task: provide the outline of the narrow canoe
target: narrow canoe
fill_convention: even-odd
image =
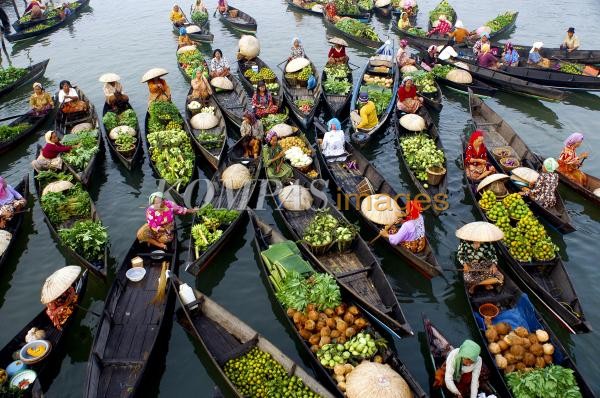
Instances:
[[[284,66],[281,80],[283,88],[283,93],[289,107],[303,129],[307,129],[312,123],[316,112],[319,107],[319,103],[321,96],[322,87],[318,72],[313,62],[310,63],[313,75],[317,80],[315,88],[310,90],[306,87],[295,84],[285,77],[285,68]],[[296,103],[297,100],[311,100],[313,104],[308,113],[303,112]],[[287,61],[285,65],[287,67]]]
[[[223,23],[228,26],[236,30],[241,32],[254,34],[257,29],[257,22],[253,17],[246,13],[232,6],[228,6],[228,10],[226,14],[219,13],[220,18]],[[232,14],[237,14],[236,16],[232,16]]]
[[[27,114],[19,117],[11,122],[8,126],[12,127],[16,126],[20,124],[28,124],[28,128],[8,141],[0,141],[0,154],[8,151],[14,147],[19,143],[28,137],[40,130],[40,128],[49,116],[51,115],[52,111],[51,111],[42,116],[36,116]]]
[[[46,68],[49,62],[49,58],[45,60],[40,62],[26,67],[27,73],[23,76],[15,81],[4,87],[0,88],[0,97],[9,93],[18,87],[30,82],[36,80],[40,78],[44,75]]]
[[[44,17],[37,20],[32,20],[25,22],[20,22],[20,20],[15,21],[11,26],[18,32],[26,30],[42,23],[47,24],[53,24],[59,21],[59,17],[55,16],[48,18],[47,13],[45,13]],[[78,2],[78,5],[72,11],[77,12],[87,4],[81,3],[83,2]],[[72,4],[71,2],[67,4]]]
[[[548,48],[544,47],[539,51],[541,56],[552,60],[559,60],[587,64],[596,64],[600,63],[600,50],[576,50],[572,52],[568,52],[566,49],[554,48]],[[513,46],[520,54],[528,54],[531,49],[531,46],[517,44],[513,44]],[[505,43],[496,42],[492,42],[492,46],[504,48]]]
[[[348,33],[342,30],[336,26],[333,22],[329,21],[324,12],[323,17],[323,22],[326,28],[335,33],[336,36],[342,37],[347,39],[360,45],[374,49],[376,49],[383,45],[383,41],[379,40],[372,40],[367,38],[355,36]]]
[[[11,237],[9,242],[1,255],[0,253],[0,270],[3,266],[8,257],[11,248],[18,239],[18,234],[21,228],[25,215],[24,211],[19,213],[14,215],[12,219],[8,222],[6,226],[3,230],[10,233]],[[29,177],[27,173],[23,178],[21,182],[13,188],[26,200],[27,202],[29,198]]]
[[[332,117],[340,119],[344,113],[348,109],[352,96],[352,90],[350,89],[347,94],[333,94],[327,93],[324,86],[322,85],[322,90],[323,102],[326,108],[330,113]],[[348,82],[353,86],[353,75],[351,70],[348,71],[347,78]],[[327,79],[326,71],[323,70],[321,78],[321,83],[323,84]]]
[[[231,73],[227,78],[232,82],[233,90],[227,91],[224,90],[220,91],[213,90],[211,96],[219,106],[221,110],[227,117],[229,121],[239,129],[243,120],[243,116],[246,111],[252,111],[251,100],[239,79]]]
[[[133,151],[125,154],[117,150],[115,142],[109,137],[110,131],[107,130],[103,122],[100,123],[103,133],[108,144],[109,149],[116,157],[128,170],[132,170],[135,162],[142,152],[142,140],[140,132],[139,121],[135,128],[136,134],[136,142]],[[109,106],[106,102],[103,107],[103,113],[102,111],[103,118],[106,113],[111,111]],[[133,109],[128,102],[125,107],[121,111]]]
[[[597,206],[600,206],[600,196],[597,194],[600,193],[600,178],[595,177],[589,174],[585,173],[587,177],[587,185],[584,187],[575,182],[562,173],[557,171],[560,177],[560,181],[579,194],[593,203]]]
[[[311,8],[306,8],[301,5],[296,3],[292,0],[286,0],[288,7],[292,9],[293,11],[297,11],[302,13],[313,14],[311,15],[321,16],[323,11],[323,6],[321,5],[314,6]]]
[[[187,34],[190,39],[197,42],[208,43],[212,43],[214,40],[214,36],[205,26],[201,27],[195,24],[187,23],[183,26],[186,30],[195,27],[201,30],[192,33],[188,32]],[[179,36],[180,27],[173,24],[173,33]]]
[[[267,68],[274,72],[274,70],[267,65],[263,60],[258,57],[253,58],[255,59],[249,60],[242,59],[238,60],[238,73],[240,81],[251,99],[255,91],[255,85],[243,74],[248,70],[255,66],[260,70],[263,68]],[[278,84],[277,90],[273,91],[269,90],[274,100],[280,108],[283,106],[283,85],[279,78],[275,76],[272,82]]]

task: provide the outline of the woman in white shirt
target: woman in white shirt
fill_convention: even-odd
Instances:
[[[324,135],[321,145],[321,149],[325,158],[330,162],[341,161],[346,161],[347,153],[345,150],[345,136],[344,132],[341,128],[341,125],[338,119],[334,118],[328,121],[328,130]]]
[[[478,393],[479,385],[479,381],[482,365],[482,360],[479,355],[481,350],[480,346],[472,340],[465,340],[460,347],[450,351],[446,359],[444,383],[446,388],[457,397],[466,398],[476,398]]]
[[[79,112],[87,110],[87,103],[79,99],[78,93],[71,85],[69,81],[65,80],[60,82],[60,88],[58,95],[59,108],[61,112],[66,113],[70,113]]]

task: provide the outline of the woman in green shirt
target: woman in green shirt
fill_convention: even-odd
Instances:
[[[263,161],[266,167],[268,179],[279,179],[281,180],[293,177],[293,171],[290,165],[285,162],[285,153],[279,144],[276,132],[271,130],[267,133],[266,138],[267,145],[263,146]]]

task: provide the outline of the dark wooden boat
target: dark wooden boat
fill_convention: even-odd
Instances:
[[[274,286],[268,277],[269,272],[263,259],[260,253],[265,250],[272,244],[278,243],[286,240],[282,233],[273,226],[267,224],[261,220],[252,212],[250,217],[255,231],[254,243],[255,249],[259,259],[259,266],[261,271],[261,275],[269,293],[272,302],[279,312],[279,316],[286,319],[285,323],[288,330],[304,349],[304,353],[309,357],[313,367],[320,378],[325,381],[330,391],[333,391],[336,397],[344,397],[343,391],[339,390],[331,372],[321,364],[317,357],[311,352],[309,343],[300,335],[291,318],[287,315],[286,308],[276,299]],[[407,381],[415,397],[425,397],[426,395],[422,388],[396,354],[388,348],[385,353],[384,363],[386,363]],[[374,322],[371,324],[372,330],[381,335],[385,335],[385,328],[380,325],[377,316],[367,311],[361,311],[370,319]],[[354,296],[354,292],[341,288],[342,301],[351,305],[360,305]]]
[[[587,64],[596,64],[600,63],[600,50],[576,50],[572,52],[565,51],[567,49],[553,48],[548,48],[544,47],[539,50],[541,56],[552,60],[557,60]],[[513,46],[520,54],[528,54],[531,49],[531,46],[517,44],[513,44]],[[492,42],[492,46],[504,48],[505,43],[496,42]]]
[[[311,14],[314,15],[321,16],[323,11],[322,10],[323,6],[320,7],[320,9],[306,8],[296,3],[292,0],[286,0],[289,7],[290,8],[294,11]]]
[[[314,196],[313,207],[305,211],[298,212],[290,211],[283,207],[274,191],[274,186],[268,184],[276,204],[277,212],[305,255],[316,268],[331,275],[344,290],[348,291],[361,306],[376,317],[392,331],[399,336],[408,336],[414,334],[404,315],[397,299],[380,263],[362,237],[358,234],[347,252],[341,253],[333,249],[326,253],[317,255],[311,251],[309,247],[302,239],[303,232],[317,213],[317,209],[327,210],[333,216],[339,220],[347,221],[337,207],[330,203],[325,202],[322,198]],[[294,182],[309,189],[313,183],[303,178]]]
[[[283,88],[284,97],[290,109],[302,127],[302,128],[307,129],[312,123],[315,114],[319,106],[319,102],[321,98],[321,94],[322,88],[320,78],[317,70],[312,60],[310,64],[313,72],[313,75],[317,81],[315,89],[310,90],[306,87],[295,84],[285,77],[285,67],[283,68],[283,72],[281,80]],[[298,100],[313,100],[313,106],[307,114],[301,111],[295,101]],[[287,61],[284,65],[287,66]]]
[[[255,59],[249,60],[242,59],[238,60],[238,73],[240,81],[251,99],[255,91],[255,86],[244,74],[247,70],[252,69],[253,66],[257,66],[259,70],[266,67],[275,72],[275,71],[266,64],[263,60],[258,57],[253,58]],[[273,82],[278,84],[278,89],[275,91],[268,90],[273,97],[274,102],[276,102],[280,109],[283,105],[283,85],[279,78],[276,75]]]
[[[323,22],[326,28],[332,32],[334,32],[336,36],[342,37],[360,45],[371,48],[376,49],[384,44],[382,40],[375,41],[367,38],[359,37],[352,35],[342,30],[335,26],[335,24],[328,20],[324,11],[323,16]]]
[[[327,93],[322,84],[322,91],[323,101],[324,105],[329,112],[332,117],[340,119],[344,113],[348,109],[352,96],[352,88],[346,95],[332,94]],[[351,70],[349,69],[347,76],[348,81],[352,86],[353,82],[353,75]],[[323,84],[327,79],[327,75],[325,69],[322,71],[321,82]]]
[[[198,32],[191,33],[187,33],[188,37],[194,41],[198,42],[207,43],[212,43],[214,40],[214,34],[211,33],[206,26],[200,26],[196,24],[188,22],[182,27],[188,28],[192,26],[196,26],[202,29]],[[173,29],[173,33],[179,36],[179,31],[180,27],[172,23]],[[186,19],[187,21],[187,16]]]
[[[167,264],[169,272],[177,274],[178,269],[177,235],[174,231],[175,237],[171,243],[167,254],[156,259],[148,255],[153,250],[150,246],[135,239],[119,268],[115,279],[107,296],[104,307],[98,323],[88,362],[83,396],[90,398],[135,396],[143,382],[145,371],[157,361],[162,361],[158,355],[159,351],[156,346],[160,345],[171,319],[174,308],[176,293],[168,280],[165,289],[165,295],[163,300],[155,302],[153,300],[158,291],[158,281],[163,265]],[[131,282],[125,275],[131,265],[131,259],[142,254],[146,273],[140,282]]]
[[[36,116],[27,114],[19,117],[11,122],[8,126],[12,127],[21,124],[25,124],[25,123],[29,125],[26,130],[15,136],[11,140],[7,141],[0,141],[0,154],[8,151],[22,141],[33,134],[39,131],[41,126],[46,120],[50,115],[53,112],[51,111],[42,116]]]
[[[75,318],[79,305],[73,306],[73,312],[62,326],[62,330],[58,330],[54,325],[46,313],[46,307],[42,310],[11,339],[0,351],[0,367],[4,369],[9,364],[14,361],[13,355],[25,345],[25,338],[29,330],[33,327],[44,330],[46,335],[44,339],[50,342],[51,346],[51,352],[41,361],[35,364],[26,366],[36,372],[37,377],[34,383],[24,395],[36,398],[43,398],[43,386],[48,387],[52,380],[55,374],[59,373],[60,365],[60,361],[56,360],[60,356],[65,340],[64,338],[68,333]],[[87,284],[88,274],[85,270],[74,284],[75,291],[78,297],[80,303]]]
[[[438,328],[434,326],[432,322],[423,314],[423,321],[425,336],[427,342],[427,346],[430,354],[430,365],[432,365],[433,373],[444,364],[449,353],[455,348]],[[480,384],[479,388],[488,394],[486,395],[497,394],[496,388],[489,382],[491,381],[487,380]],[[437,390],[442,398],[450,397],[454,396],[444,388]],[[484,362],[482,365],[482,370],[485,369],[489,371],[489,369]]]
[[[0,97],[9,93],[18,87],[30,82],[36,80],[40,78],[44,75],[46,68],[49,62],[49,58],[36,64],[31,65],[26,68],[28,70],[27,74],[18,79],[12,83],[0,89]]]
[[[431,110],[436,112],[440,112],[443,107],[443,102],[442,91],[440,86],[438,82],[434,78],[434,85],[437,91],[430,93],[426,93],[418,90],[418,94],[424,99],[424,104]],[[421,71],[426,71],[418,64],[414,65]]]
[[[12,219],[8,222],[6,226],[3,230],[8,232],[11,234],[11,238],[6,248],[2,254],[0,254],[0,270],[5,262],[12,246],[16,241],[23,222],[25,215],[23,211],[19,213],[14,215]],[[23,178],[21,182],[13,188],[26,200],[27,202],[29,198],[29,177],[27,173]]]
[[[177,62],[178,68],[181,73],[185,79],[189,82],[191,82],[191,76],[189,75],[188,74],[185,69],[182,65],[181,63]],[[204,59],[203,64],[207,71],[208,70],[208,66],[205,59]],[[178,55],[176,50],[176,59],[178,59]],[[195,47],[199,50],[198,46]]]
[[[396,98],[401,74],[395,62],[389,70],[387,74],[375,72],[368,59],[365,65],[361,72],[359,81],[354,86],[350,103],[350,112],[358,110],[357,106],[359,94],[364,81],[365,74],[378,77],[393,78],[392,93],[389,104],[383,112],[377,115],[378,117],[378,124],[369,131],[358,131],[353,125],[351,128],[352,133],[351,137],[354,142],[361,146],[366,145],[382,128],[391,114],[392,114],[396,106]]]
[[[194,288],[195,300],[187,305],[177,293],[180,306],[176,313],[178,321],[181,325],[202,347],[210,359],[211,365],[226,384],[232,396],[241,398],[245,397],[230,378],[226,374],[224,367],[228,361],[244,355],[252,349],[256,348],[267,353],[287,371],[289,376],[297,376],[311,390],[320,396],[327,398],[334,398],[332,394],[316,380],[305,371],[302,367],[287,356],[268,340],[227,310]],[[182,281],[171,279],[173,288],[177,291]]]
[[[556,172],[559,174],[560,180],[563,184],[567,186],[576,192],[596,205],[600,207],[600,197],[593,192],[600,192],[600,178],[595,177],[589,174],[585,173],[587,177],[587,185],[584,187],[575,182],[557,170]]]
[[[37,20],[32,20],[25,22],[20,22],[20,20],[16,20],[12,25],[16,32],[24,31],[33,27],[40,24],[53,24],[59,21],[59,16],[48,17],[46,12],[46,14],[44,17]],[[78,12],[86,5],[82,2],[78,2],[80,3],[73,9],[74,12]]]
[[[219,106],[221,110],[227,117],[229,121],[239,129],[243,120],[243,116],[246,111],[252,112],[252,107],[251,100],[239,79],[231,73],[227,78],[233,83],[233,90],[229,91],[217,91],[213,89],[213,92],[211,96]]]
[[[494,150],[509,147],[513,150],[522,166],[540,171],[543,163],[506,121],[478,97],[470,94],[469,98],[471,118],[476,128],[485,131],[484,139],[489,152],[488,157],[499,172],[510,174],[510,170],[503,166],[493,152]],[[528,197],[525,198],[533,211],[543,218],[562,233],[568,233],[576,230],[567,211],[563,200],[557,188],[556,195],[556,205],[551,208],[546,208],[534,200]],[[520,190],[514,187],[516,191]]]
[[[512,273],[521,286],[525,289],[555,317],[562,326],[572,333],[585,333],[591,331],[591,326],[586,319],[578,296],[563,262],[558,253],[552,261],[542,261],[520,262],[511,254],[507,246],[501,242],[496,242],[495,245],[500,255],[506,260],[507,266],[502,267],[502,271]],[[464,173],[470,195],[474,205],[481,218],[485,221],[491,222],[478,204],[481,197],[477,191],[477,182],[471,182]],[[463,155],[466,147],[463,140]]]
[[[190,121],[193,115],[188,106],[191,101],[188,99],[193,89],[190,89],[186,103],[186,112],[185,110],[186,121],[189,127],[191,133],[192,141],[205,159],[206,159],[211,167],[216,170],[218,166],[220,158],[225,154],[227,147],[227,130],[225,120],[222,114],[219,106],[212,96],[210,97],[206,106],[212,106],[214,109],[214,114],[219,120],[219,124],[214,128],[207,130],[198,130],[192,127]],[[210,134],[219,138],[215,141],[210,141],[204,140],[198,135],[203,133]]]
[[[339,203],[338,206],[351,206],[359,213],[363,221],[373,233],[378,234],[382,228],[364,217],[360,211],[360,204],[357,198],[364,193],[360,186],[372,186],[368,189],[374,193],[386,194],[397,199],[397,203],[404,209],[405,205],[394,189],[360,151],[356,150],[351,144],[346,143],[346,151],[349,155],[347,161],[356,161],[357,171],[348,171],[343,166],[344,162],[328,162],[317,144],[317,149],[321,160],[326,167],[333,182],[338,188],[345,199],[345,203]],[[423,253],[417,255],[402,247],[389,244],[389,240],[385,239],[386,245],[409,264],[427,278],[431,278],[442,274],[442,270],[429,243]],[[322,136],[326,129],[319,123],[315,123],[317,136]],[[441,204],[446,198],[439,198]]]
[[[469,84],[453,82],[445,78],[439,77],[434,77],[438,82],[445,87],[453,91],[468,95],[470,90],[476,95],[483,98],[491,97],[495,95],[498,89],[474,77],[472,83]]]
[[[226,14],[219,13],[220,18],[223,23],[228,26],[238,31],[246,33],[254,34],[257,29],[257,22],[253,17],[246,13],[230,5],[229,4],[228,9]],[[236,16],[231,15],[236,13]]]
[[[61,138],[68,134],[71,134],[71,130],[77,125],[83,123],[87,123],[91,124],[93,129],[97,130],[97,139],[98,151],[89,161],[84,170],[79,171],[64,161],[64,167],[75,176],[75,178],[85,186],[89,186],[92,175],[95,170],[98,157],[103,149],[102,140],[98,118],[95,107],[80,88],[74,87],[76,89],[79,99],[87,103],[87,111],[79,112],[68,114],[64,114],[60,109],[60,105],[58,102],[58,95],[55,96],[55,107],[57,111],[55,118],[55,130]]]
[[[577,368],[575,363],[554,332],[534,307],[526,294],[522,292],[511,278],[505,274],[503,286],[497,286],[492,290],[479,289],[471,296],[465,286],[465,293],[469,302],[472,315],[479,331],[482,350],[481,354],[483,360],[489,364],[494,364],[491,368],[493,378],[499,382],[495,385],[499,393],[498,397],[513,397],[501,371],[495,365],[494,355],[490,353],[485,335],[485,321],[479,313],[479,309],[482,304],[490,303],[499,308],[501,314],[494,318],[493,324],[507,319],[502,319],[503,311],[514,311],[527,323],[523,327],[527,328],[529,332],[534,332],[539,329],[546,331],[550,337],[549,342],[554,346],[553,363],[573,370],[576,381],[583,397],[595,397],[594,393]]]
[[[48,21],[49,25],[44,25],[44,27],[37,30],[41,25],[36,25],[30,28],[10,34],[6,35],[6,39],[11,42],[19,41],[35,37],[46,35],[61,27],[66,25],[78,17],[82,10],[83,9],[88,6],[90,0],[79,0],[79,6],[72,10],[71,14],[62,20],[58,18],[53,20]]]
[[[91,262],[72,249],[67,245],[63,243],[58,232],[62,226],[53,224],[41,206],[41,198],[43,189],[36,177],[39,173],[34,169],[34,184],[39,204],[51,234],[60,245],[63,251],[71,258],[75,260],[77,264],[84,266],[94,274],[102,279],[106,279],[108,268],[108,244],[105,248],[102,259]],[[100,221],[94,202],[92,200],[91,207],[91,214],[90,219],[96,221]],[[64,224],[66,225],[71,225],[74,221],[69,221]],[[36,159],[41,149],[39,146],[36,155]]]
[[[246,208],[255,191],[262,168],[262,157],[255,159],[243,158],[243,147],[244,139],[241,139],[230,149],[226,156],[222,156],[219,162],[219,166],[212,178],[211,182],[213,190],[209,190],[203,200],[202,204],[205,205],[209,203],[215,208],[226,208],[230,210],[237,210],[239,213],[238,217],[227,226],[223,231],[221,238],[215,242],[197,257],[195,251],[195,246],[192,241],[189,246],[186,266],[185,270],[196,277],[207,267],[222,248],[233,236],[235,231],[245,220],[247,216],[246,212]],[[221,180],[221,175],[226,168],[236,163],[240,163],[246,166],[249,170],[253,180],[238,190],[230,190],[225,187]],[[198,219],[195,215],[191,226],[196,224]]]
[[[447,172],[437,185],[427,185],[427,188],[424,187],[425,182],[417,178],[416,174],[409,166],[401,145],[397,145],[401,161],[408,173],[413,184],[416,186],[419,193],[429,198],[442,197],[448,197],[447,180]],[[436,125],[428,111],[425,107],[421,106],[417,113],[425,120],[426,125],[426,129],[422,132],[434,141],[438,150],[445,152],[439,133],[438,129]],[[394,124],[396,131],[399,140],[414,133],[404,129],[395,119]],[[440,209],[432,206],[431,211],[437,215],[441,213]],[[447,169],[447,161],[445,157],[444,162],[441,166]],[[397,110],[398,118],[401,116]]]
[[[136,141],[134,149],[129,153],[123,153],[118,151],[114,141],[110,139],[109,135],[110,131],[107,130],[103,122],[100,124],[107,143],[110,150],[116,157],[128,170],[132,170],[133,167],[136,160],[142,152],[142,140],[140,132],[139,121],[135,128],[136,132]],[[111,111],[110,106],[105,102],[103,109],[102,116]],[[122,112],[126,110],[133,109],[128,102],[125,107],[119,110]]]

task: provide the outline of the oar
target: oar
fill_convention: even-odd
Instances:
[[[282,69],[281,66],[283,64],[289,60],[286,59],[276,65],[278,67],[281,69]]]
[[[14,119],[20,117],[29,115],[26,112],[25,114],[21,114],[8,117],[7,117],[0,119],[0,121],[4,121]]]

